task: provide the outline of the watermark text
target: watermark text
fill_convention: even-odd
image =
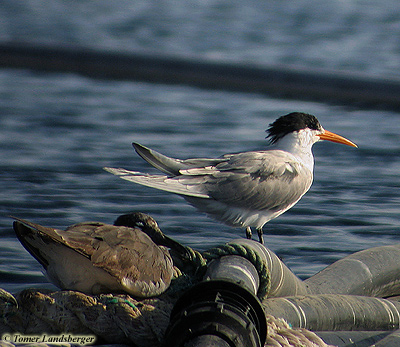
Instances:
[[[45,334],[39,335],[27,335],[18,333],[6,334],[8,333],[2,335],[2,340],[13,343],[52,343],[54,344],[71,343],[79,345],[91,345],[96,341],[96,337],[92,335],[76,335],[67,333],[58,335],[49,335]]]

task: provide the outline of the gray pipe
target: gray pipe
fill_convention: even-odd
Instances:
[[[400,294],[400,244],[376,247],[357,252],[342,259],[337,261],[315,275],[303,281],[293,274],[291,270],[270,250],[256,241],[244,239],[236,239],[229,243],[237,244],[249,247],[255,251],[265,262],[270,272],[271,282],[271,288],[268,295],[269,298],[310,294],[339,294],[358,295],[378,297],[388,297]]]
[[[280,260],[276,254],[257,241],[242,238],[233,240],[228,244],[237,244],[248,247],[255,251],[267,265],[270,275],[271,287],[268,294],[268,297],[279,297],[291,295],[303,295],[308,293],[306,285]]]
[[[315,275],[304,281],[308,294],[329,293],[359,295],[379,297],[386,297],[400,294],[400,244],[395,245],[375,247],[352,254],[332,264],[325,269]]]
[[[309,279],[302,281],[289,270],[274,253],[256,241],[244,239],[240,239],[230,242],[250,248],[256,252],[267,265],[270,272],[271,288],[267,298],[262,302],[266,313],[286,320],[294,327],[303,327],[314,331],[358,330],[370,331],[375,330],[390,330],[399,328],[400,316],[400,302],[393,300],[387,300],[369,296],[393,296],[400,293],[400,245],[385,246],[377,247],[357,252],[334,263]],[[228,279],[237,269],[227,266],[224,275],[216,264],[226,264],[229,258],[235,259],[237,257],[223,257],[209,267],[208,276],[213,279],[213,271],[216,277],[221,276]],[[256,274],[247,260],[243,259],[241,263],[248,264],[241,269],[247,269],[248,275],[242,277],[244,282],[248,281],[246,288],[252,288],[253,294],[257,281]]]
[[[374,347],[396,347],[400,346],[400,330],[396,330],[389,335],[379,341],[374,344]]]
[[[380,298],[375,298],[362,296],[331,294],[312,295],[280,298],[271,298],[263,301],[263,305],[265,312],[279,318],[283,318],[295,328],[305,328],[314,331],[360,330],[368,331],[379,330],[392,330],[400,328],[400,303]]]
[[[250,261],[240,256],[231,255],[233,256],[224,256],[214,260],[209,264],[203,280],[220,280],[233,281],[242,287],[245,288],[255,295],[257,294],[259,283],[259,277],[256,269]]]
[[[340,347],[348,347],[352,346],[363,347],[367,347],[378,346],[378,342],[382,341],[387,337],[391,335],[391,331],[338,331],[332,332],[322,331],[318,331],[314,333],[316,333],[323,341],[329,345],[332,345]],[[398,343],[395,347],[400,346],[399,340]],[[381,345],[386,347],[386,345]]]

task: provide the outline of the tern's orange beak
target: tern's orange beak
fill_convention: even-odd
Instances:
[[[333,142],[339,143],[347,145],[354,147],[358,147],[356,144],[345,138],[341,136],[326,130],[325,131],[323,134],[317,135],[319,136],[321,140],[327,140]]]

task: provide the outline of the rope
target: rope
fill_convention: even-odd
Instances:
[[[250,261],[255,267],[259,276],[260,282],[257,295],[261,301],[266,297],[269,292],[271,285],[269,269],[265,261],[250,247],[246,245],[241,245],[232,243],[216,247],[202,253],[199,252],[185,245],[185,247],[189,256],[188,259],[184,260],[184,269],[179,269],[178,273],[182,273],[186,276],[184,281],[189,281],[190,285],[186,286],[186,288],[201,280],[207,268],[207,264],[211,261],[227,255],[234,255],[241,256]],[[182,281],[174,280],[168,290],[179,291],[179,287],[183,290]]]
[[[190,261],[194,266],[196,270],[201,269],[207,266],[207,260],[200,252],[193,249],[187,246],[185,246],[190,256]]]
[[[107,294],[96,296],[89,296],[79,292],[69,291],[59,291],[53,292],[46,290],[26,289],[14,296],[0,289],[0,338],[5,334],[16,333],[26,335],[54,335],[67,334],[96,336],[95,344],[120,344],[144,347],[160,347],[169,322],[169,318],[173,305],[173,300],[164,294],[158,298],[148,299],[138,301],[126,295],[117,295]],[[285,321],[267,315],[268,335],[265,347],[273,346],[298,347],[328,347],[314,332],[303,329],[292,329]],[[12,347],[18,345],[10,341],[0,341],[0,346]],[[40,344],[36,343],[22,346],[55,346],[50,344]]]
[[[259,275],[260,281],[259,287],[257,295],[261,301],[266,297],[269,291],[271,286],[270,275],[269,270],[266,263],[262,259],[257,252],[255,252],[252,248],[245,245],[233,244],[227,244],[209,250],[203,253],[204,258],[208,261],[227,255],[236,255],[241,256],[245,258],[251,262],[255,267]]]
[[[147,299],[140,301],[134,299],[127,295],[117,295],[107,294],[96,296],[89,296],[79,292],[69,291],[60,291],[52,292],[44,290],[26,289],[15,296],[15,304],[12,310],[0,300],[0,338],[6,334],[16,333],[28,335],[41,335],[54,336],[66,333],[81,336],[96,336],[96,343],[115,343],[146,347],[160,346],[170,319],[170,315],[173,305],[173,301],[167,298]]]
[[[288,323],[282,319],[269,315],[266,315],[267,320],[268,332],[266,342],[264,346],[283,347],[301,346],[306,347],[333,347],[326,344],[319,336],[312,332],[305,329],[301,328],[294,329],[290,327]]]

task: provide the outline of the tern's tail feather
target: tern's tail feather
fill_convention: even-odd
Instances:
[[[181,160],[168,157],[146,147],[137,143],[132,143],[135,150],[143,159],[153,166],[166,174],[174,176],[178,174],[180,169],[186,168],[186,165],[183,164]]]
[[[132,144],[136,151],[143,159],[156,168],[170,176],[176,176],[181,174],[180,170],[184,170],[194,168],[199,168],[216,165],[229,159],[228,157],[214,158],[195,158],[182,160],[168,157],[164,155],[137,143]]]
[[[206,194],[201,191],[201,185],[198,184],[198,180],[194,178],[188,180],[192,182],[185,181],[182,179],[172,177],[172,178],[165,175],[152,175],[134,171],[130,171],[125,169],[119,168],[114,168],[104,167],[104,171],[105,170],[124,179],[135,183],[181,195],[202,198],[211,198]]]

